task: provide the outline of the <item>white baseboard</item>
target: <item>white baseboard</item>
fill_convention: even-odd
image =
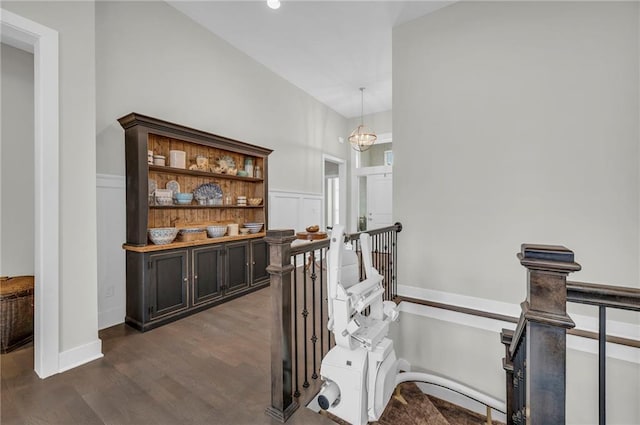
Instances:
[[[98,329],[100,330],[119,324],[124,323],[124,319],[126,314],[124,308],[117,307],[103,312],[99,312],[98,319]]]
[[[492,300],[403,285],[398,285],[398,295],[421,299],[498,314],[516,317],[520,316],[520,306]],[[399,311],[475,328],[492,331],[499,333],[502,328],[515,329],[514,323],[481,317],[410,303],[402,302]],[[617,344],[607,343],[607,357],[640,364],[640,350],[635,348]],[[624,322],[607,320],[607,334],[637,340],[640,336],[640,326]],[[567,347],[574,350],[596,354],[598,353],[598,345],[596,340],[571,335],[567,335]],[[577,328],[598,333],[598,317],[570,314]]]
[[[101,349],[101,340],[97,339],[96,341],[80,346],[71,349],[60,353],[59,358],[59,372],[63,372],[97,359],[103,357]]]

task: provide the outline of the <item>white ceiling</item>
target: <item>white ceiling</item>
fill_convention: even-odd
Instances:
[[[281,0],[281,7],[276,10],[269,9],[265,1],[189,1],[173,0],[168,3],[234,46],[347,118],[360,116],[361,104],[359,88],[364,86],[364,114],[390,110],[392,106],[392,28],[445,6],[451,3],[439,1],[325,1]]]

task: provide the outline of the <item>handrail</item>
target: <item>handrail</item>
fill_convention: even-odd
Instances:
[[[311,241],[299,245],[291,246],[291,256],[294,256],[310,252],[329,247],[330,243],[329,237],[324,239]]]
[[[517,324],[519,320],[518,317],[510,316],[492,312],[463,307],[457,305],[431,301],[426,299],[410,297],[399,295],[394,299],[398,303],[405,302],[459,313],[468,315]],[[606,342],[636,348],[640,348],[640,340],[633,339],[611,335],[607,335]],[[599,333],[583,329],[576,328],[567,330],[568,334],[576,336],[595,340],[599,340]]]
[[[365,231],[347,234],[345,238],[346,241],[351,241],[359,239],[359,238],[362,233],[366,233],[370,235],[370,236],[374,236],[380,234],[391,231],[401,232],[403,228],[402,224],[398,222],[394,223],[396,224],[390,226],[369,230],[365,230]]]
[[[607,285],[573,281],[567,281],[567,301],[598,306],[602,306],[633,311],[640,311],[640,289],[635,288]]]
[[[310,242],[294,246],[292,246],[291,251],[292,256],[314,251],[319,249],[328,248],[330,244],[329,238],[316,240]],[[385,233],[390,231],[401,232],[402,230],[402,224],[398,222],[393,225],[385,227],[348,234],[345,235],[345,242],[355,241],[359,240],[361,234],[366,233],[373,236]]]

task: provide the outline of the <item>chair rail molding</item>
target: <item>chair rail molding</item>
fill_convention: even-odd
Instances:
[[[479,310],[484,312],[517,318],[520,310],[519,304],[513,304],[487,299],[404,285],[398,285],[398,295],[419,299],[431,301],[456,307]],[[500,333],[503,328],[515,329],[514,323],[447,310],[406,302],[402,302],[399,307],[402,312],[461,325]],[[611,320],[607,320],[607,334],[630,339],[640,339],[640,329],[636,324]],[[630,362],[640,364],[640,350],[635,348],[617,344],[607,343],[607,357]],[[567,335],[567,347],[573,350],[594,354],[598,354],[598,341],[574,335]],[[598,322],[597,311],[594,310],[594,317],[571,313],[572,318],[576,324],[576,328],[598,333]]]

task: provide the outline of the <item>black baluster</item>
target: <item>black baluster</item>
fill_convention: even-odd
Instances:
[[[297,287],[297,256],[294,256],[294,267],[293,274],[294,278],[293,291],[293,295],[294,305],[293,309],[294,323],[294,346],[295,380],[295,386],[294,397],[300,397],[299,384],[299,378],[298,355],[298,344],[299,342],[298,337],[297,314],[298,310]]]
[[[599,425],[606,425],[606,306],[599,306]]]
[[[323,288],[325,285],[323,271],[323,254],[324,248],[319,249],[320,260],[319,258],[320,278],[320,286],[319,290],[320,300],[320,347],[321,357],[324,357],[323,345],[324,337],[324,329],[326,328],[323,311],[323,305],[325,301],[323,294]]]
[[[389,232],[385,232],[383,235],[383,254],[384,258],[382,258],[382,263],[384,280],[385,290],[385,300],[390,300],[390,288],[388,272],[388,268],[389,242],[388,238],[389,236]]]
[[[313,333],[311,338],[313,354],[313,368],[312,379],[318,379],[317,368],[317,359],[316,344],[317,340],[316,329],[316,282],[317,276],[316,272],[315,251],[310,252],[311,269],[312,295],[312,325]]]
[[[303,356],[304,366],[304,377],[303,388],[308,388],[310,385],[308,379],[308,357],[307,348],[308,334],[307,330],[308,324],[307,318],[309,313],[307,307],[307,267],[305,263],[302,268],[303,268],[303,308],[302,315],[304,319],[303,338],[304,358]],[[303,253],[303,260],[305,257]]]
[[[392,283],[393,287],[392,292],[394,297],[397,296],[397,267],[396,269],[397,261],[397,232],[393,232],[392,256]]]

